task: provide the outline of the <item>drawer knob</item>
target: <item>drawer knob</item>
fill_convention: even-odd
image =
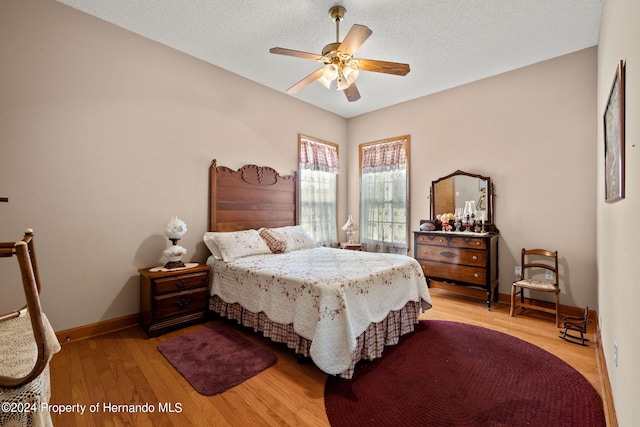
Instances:
[[[439,240],[440,244],[441,243],[445,241],[442,239]]]
[[[176,305],[180,306],[178,307],[183,307],[188,305],[189,303],[190,305],[190,299],[187,297],[181,297],[183,298],[179,298],[176,302]]]
[[[479,246],[480,244],[480,242],[476,242],[476,245]]]
[[[179,288],[183,288],[187,286],[189,282],[186,280],[181,280],[177,282],[176,283],[176,287]]]
[[[473,255],[472,259],[475,260],[477,260],[479,258],[475,255]]]
[[[479,277],[478,273],[474,273],[474,277],[477,278]]]

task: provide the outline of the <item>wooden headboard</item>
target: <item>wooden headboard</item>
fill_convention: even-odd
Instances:
[[[298,220],[297,213],[298,197],[296,176],[280,176],[276,170],[269,167],[250,165],[246,165],[235,171],[223,166],[217,166],[215,158],[211,163],[209,176],[210,180],[209,197],[209,220],[208,231],[236,231],[249,229],[270,228],[297,224]]]

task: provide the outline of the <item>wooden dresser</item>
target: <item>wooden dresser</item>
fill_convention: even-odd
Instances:
[[[140,319],[141,325],[149,337],[158,336],[170,329],[206,319],[208,304],[209,273],[210,267],[206,265],[199,265],[195,267],[170,271],[150,271],[150,269],[140,269]]]
[[[487,294],[487,306],[490,311],[492,299],[497,302],[498,294],[498,233],[474,233],[456,232],[426,231],[424,232],[414,232],[414,256],[421,265],[428,283],[432,280],[440,281],[465,286],[478,287],[484,289]]]

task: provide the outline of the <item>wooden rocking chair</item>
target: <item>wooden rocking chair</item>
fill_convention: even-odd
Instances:
[[[48,366],[51,356],[60,350],[60,345],[46,317],[42,311],[39,297],[40,283],[33,244],[33,231],[27,228],[24,238],[16,242],[0,242],[0,257],[7,258],[15,256],[18,260],[22,278],[22,283],[27,303],[23,308],[0,315],[0,401],[5,405],[15,405],[16,410],[0,410],[0,425],[23,426],[52,426],[50,415],[46,407],[50,397],[49,373]],[[29,408],[30,410],[18,410],[21,408]]]
[[[582,317],[572,317],[568,316],[564,318],[562,325],[564,331],[560,333],[560,338],[570,342],[582,345],[586,345],[585,342],[590,340],[584,337],[584,335],[587,331],[587,325],[589,313],[589,308],[587,307]],[[580,334],[579,336],[568,333],[568,331],[574,331]]]

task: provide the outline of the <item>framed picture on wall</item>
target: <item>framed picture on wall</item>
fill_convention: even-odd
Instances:
[[[625,89],[625,84],[624,61],[620,60],[618,65],[613,82],[604,114],[605,181],[605,202],[610,203],[620,200],[624,198],[625,184],[625,101],[624,97]]]

